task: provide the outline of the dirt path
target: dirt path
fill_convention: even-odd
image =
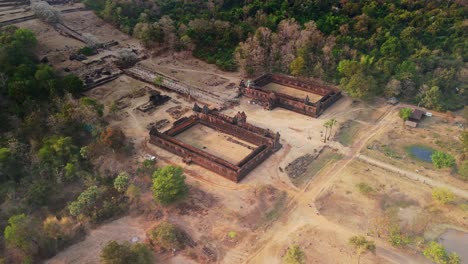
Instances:
[[[449,184],[437,181],[430,178],[414,172],[408,171],[387,163],[374,159],[365,155],[358,155],[358,159],[368,163],[382,168],[400,174],[398,175],[404,176],[412,180],[418,181],[428,185],[432,187],[439,187],[446,188],[450,190],[455,194],[459,196],[464,198],[468,198],[468,191],[460,189]]]
[[[100,226],[89,233],[84,240],[71,246],[45,262],[47,264],[84,264],[99,263],[99,258],[100,252],[104,245],[111,240],[122,241],[131,241],[132,238],[136,238],[141,242],[145,240],[145,232],[148,222],[140,218],[136,218],[127,216]]]
[[[363,136],[350,148],[342,148],[341,150],[345,153],[345,157],[341,160],[337,162],[327,171],[322,171],[315,177],[301,190],[291,199],[279,220],[269,229],[257,244],[262,245],[244,262],[249,263],[271,263],[275,262],[277,255],[277,245],[282,245],[289,240],[289,237],[293,232],[306,225],[311,225],[315,226],[321,230],[329,230],[339,234],[343,239],[347,239],[353,235],[361,235],[352,230],[330,221],[319,214],[314,202],[321,194],[329,188],[340,174],[341,171],[352,161],[358,157],[361,150],[369,139],[382,131],[390,122],[396,107],[387,107],[384,116]],[[420,255],[413,255],[403,254],[390,247],[387,243],[377,240],[376,242],[379,255],[384,258],[393,263],[425,263],[426,261]]]

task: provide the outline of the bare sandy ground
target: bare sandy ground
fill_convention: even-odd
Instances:
[[[176,119],[166,111],[171,108],[191,109],[194,102],[177,94],[161,90],[127,76],[121,76],[115,80],[87,92],[86,95],[97,99],[106,106],[106,117],[111,125],[121,127],[128,138],[134,143],[136,154],[128,158],[128,164],[141,162],[145,154],[155,155],[158,159],[157,166],[178,165],[184,169],[191,193],[188,199],[178,204],[164,209],[165,218],[181,226],[197,243],[197,247],[163,258],[166,263],[209,263],[200,251],[203,246],[211,248],[217,255],[216,263],[280,263],[287,247],[294,243],[299,244],[305,251],[308,263],[355,263],[354,251],[347,243],[350,236],[365,235],[366,227],[365,219],[373,216],[375,204],[358,196],[337,195],[351,187],[358,178],[346,173],[371,139],[380,139],[399,124],[396,108],[379,103],[372,105],[357,103],[346,97],[341,99],[324,113],[321,117],[316,119],[279,108],[268,111],[244,98],[240,99],[239,104],[222,112],[233,117],[239,110],[247,113],[247,122],[280,133],[283,147],[249,174],[241,183],[236,184],[198,166],[184,164],[181,158],[148,143],[148,124],[167,118],[170,127]],[[228,73],[220,71],[214,66],[179,53],[147,58],[142,64],[187,83],[204,89],[226,99],[232,99],[235,92],[233,88],[241,79],[240,73]],[[140,218],[127,216],[97,227],[82,241],[66,249],[45,263],[98,263],[100,250],[109,240],[128,241],[135,236],[144,239],[146,229],[156,221],[148,222]],[[306,154],[315,153],[325,146],[335,149],[344,158],[326,166],[300,188],[292,184],[284,168],[294,160]],[[39,44],[37,54],[51,56],[50,62],[61,67],[70,63],[63,60],[71,50],[78,48],[82,44],[61,36],[44,24],[31,20],[18,25],[30,28],[38,34]],[[117,40],[121,43],[119,47],[139,47],[138,41],[124,34],[101,20],[90,11],[66,14],[65,23],[76,30],[95,34],[101,41]],[[367,254],[361,258],[362,263],[426,263],[425,259],[420,255],[393,248],[383,239],[374,238],[377,245],[377,255]],[[352,119],[363,126],[347,148],[336,141],[323,142],[324,132],[323,123],[330,118],[336,118],[340,124]],[[149,93],[139,97],[128,96],[145,87],[171,96],[172,100],[145,114],[135,109],[148,100]],[[148,211],[156,210],[157,206],[152,201],[150,188],[148,184],[142,190]],[[121,99],[127,106],[113,114],[108,112],[110,105]],[[409,208],[402,211],[402,219],[411,219],[420,211]],[[228,232],[235,232],[238,237],[233,240],[228,238]],[[427,196],[428,189],[412,185]],[[137,180],[151,182],[150,177],[146,176]],[[320,207],[324,200],[329,208],[324,209]],[[400,182],[402,189],[411,186]],[[322,197],[334,192],[327,200]],[[189,110],[181,116],[192,114]]]
[[[51,259],[48,260],[44,263],[53,264],[86,264],[99,263],[99,257],[101,249],[111,240],[115,240],[120,242],[125,241],[132,242],[132,238],[137,238],[139,242],[143,242],[145,240],[146,236],[145,232],[149,223],[142,218],[136,218],[127,216],[103,225],[98,228],[93,230],[86,236],[85,240],[71,246]]]
[[[256,146],[247,142],[224,133],[215,130],[209,127],[199,124],[198,124],[177,135],[176,138],[199,149],[207,152],[211,154],[222,158],[233,164],[237,164],[250,153],[251,153]],[[238,143],[227,140],[230,138],[242,143],[242,146]],[[252,149],[245,147],[246,145],[251,147]]]

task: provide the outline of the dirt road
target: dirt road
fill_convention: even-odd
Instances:
[[[362,235],[355,232],[355,231],[332,222],[319,214],[314,202],[321,194],[329,188],[340,174],[340,173],[350,162],[359,157],[360,152],[368,140],[383,130],[386,126],[390,124],[395,112],[396,107],[387,107],[385,110],[385,115],[364,135],[350,148],[342,148],[345,155],[343,159],[337,162],[329,169],[321,172],[317,175],[301,190],[297,192],[291,200],[280,218],[265,234],[256,245],[262,245],[244,262],[248,263],[274,263],[278,262],[278,245],[282,245],[289,240],[289,236],[295,231],[307,225],[315,226],[321,230],[329,230],[339,234],[345,240],[354,235]],[[421,256],[404,254],[397,251],[385,242],[377,240],[377,251],[380,257],[392,263],[426,263],[426,260]]]
[[[414,172],[408,171],[387,163],[374,159],[365,155],[358,155],[358,159],[368,163],[382,168],[399,174],[400,175],[408,178],[412,180],[418,181],[428,185],[432,187],[440,187],[448,189],[457,195],[464,198],[468,198],[468,191],[460,189],[451,185],[438,181]]]

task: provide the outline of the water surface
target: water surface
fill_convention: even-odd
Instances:
[[[453,229],[448,229],[438,238],[438,242],[442,244],[446,248],[448,252],[453,252],[457,253],[460,257],[462,261],[460,262],[463,264],[468,264],[468,233],[461,231]]]
[[[407,150],[411,156],[422,161],[433,163],[431,157],[434,152],[434,150],[428,147],[416,145],[412,145],[412,146],[407,147]]]

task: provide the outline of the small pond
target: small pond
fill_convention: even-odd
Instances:
[[[422,161],[433,163],[431,157],[434,152],[434,151],[432,148],[424,146],[416,145],[411,145],[406,148],[408,153],[413,157]]]
[[[463,264],[468,264],[468,252],[467,248],[468,242],[468,233],[461,231],[453,229],[448,229],[438,238],[438,242],[442,244],[446,248],[448,252],[453,252],[457,253],[460,257],[462,261],[460,262]]]

